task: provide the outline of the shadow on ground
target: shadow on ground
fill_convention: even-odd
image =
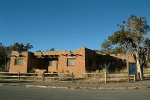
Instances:
[[[0,83],[32,83],[32,81],[16,81],[12,80],[14,81],[1,80],[0,79]]]

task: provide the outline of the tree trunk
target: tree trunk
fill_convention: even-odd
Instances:
[[[142,67],[139,60],[141,60],[137,58],[136,60],[137,72],[139,76],[139,79],[142,80],[143,80],[143,72],[141,71],[143,71],[142,68]]]

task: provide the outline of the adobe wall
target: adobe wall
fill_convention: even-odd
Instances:
[[[71,72],[75,73],[79,73],[80,74],[85,73],[85,48],[81,48],[81,49],[74,51],[73,54],[77,56],[65,56],[61,55],[58,60],[59,61],[58,66],[58,72],[68,72],[73,73]],[[75,60],[75,66],[67,66],[67,59],[69,58],[74,58]]]
[[[58,72],[58,63],[60,63],[56,60],[54,60],[53,59],[52,64],[51,66],[48,66],[48,72]]]
[[[61,51],[55,51],[39,52],[34,52],[35,57],[36,56],[43,55],[57,55],[58,57],[58,58],[53,60],[52,63],[52,65],[50,66],[48,66],[48,72],[57,72],[59,73],[64,72],[68,72],[73,73],[71,72],[76,73],[84,73],[85,71],[85,48],[80,48],[80,49],[73,51],[59,50]],[[67,59],[69,59],[70,58],[74,58],[75,60],[75,66],[67,66]]]
[[[96,71],[98,68],[98,64],[96,63],[100,60],[96,58],[98,57],[96,56],[98,56],[95,51],[89,49],[85,49],[85,66],[86,70],[85,68],[86,72]]]
[[[11,55],[10,65],[9,72],[16,72],[27,73],[27,66],[28,56],[28,52],[22,52],[21,54],[17,53],[19,52],[13,51]],[[23,59],[23,64],[21,65],[15,65],[15,59],[21,59],[19,58]],[[19,57],[19,55],[20,55],[20,56]]]
[[[133,56],[129,54],[118,54],[116,55],[112,54],[111,56],[124,60],[128,61],[126,62],[135,63],[136,62]]]
[[[30,72],[31,69],[33,68],[41,70],[46,70],[46,72],[57,72],[59,73],[64,72],[77,73],[81,74],[82,73],[96,71],[97,69],[101,69],[99,67],[99,65],[105,62],[106,60],[113,61],[114,57],[121,59],[125,59],[129,62],[135,62],[134,57],[130,55],[112,55],[108,57],[104,55],[97,54],[94,50],[92,50],[85,48],[80,48],[80,49],[73,51],[68,51],[64,50],[56,51],[38,52],[32,52],[34,53],[28,52],[23,52],[20,54],[17,52],[13,51],[11,55],[10,66],[9,72],[21,72],[25,73]],[[53,59],[52,57],[52,64],[50,67],[48,64],[50,59],[45,57],[46,58],[40,58],[41,55],[48,56],[54,56],[56,55],[57,57]],[[68,66],[67,63],[67,59],[69,59],[70,58],[74,58],[75,60],[75,65],[73,66]],[[22,65],[14,65],[16,57],[17,58],[21,58],[24,61]],[[17,55],[21,55],[19,56],[17,57]]]

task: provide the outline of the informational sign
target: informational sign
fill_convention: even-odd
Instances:
[[[136,63],[129,63],[129,75],[133,75],[136,74]]]

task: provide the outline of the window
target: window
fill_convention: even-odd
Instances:
[[[23,59],[15,59],[15,65],[23,65]]]
[[[52,61],[49,61],[49,66],[52,66]]]
[[[67,66],[75,66],[75,58],[70,58],[68,59],[67,60]]]

